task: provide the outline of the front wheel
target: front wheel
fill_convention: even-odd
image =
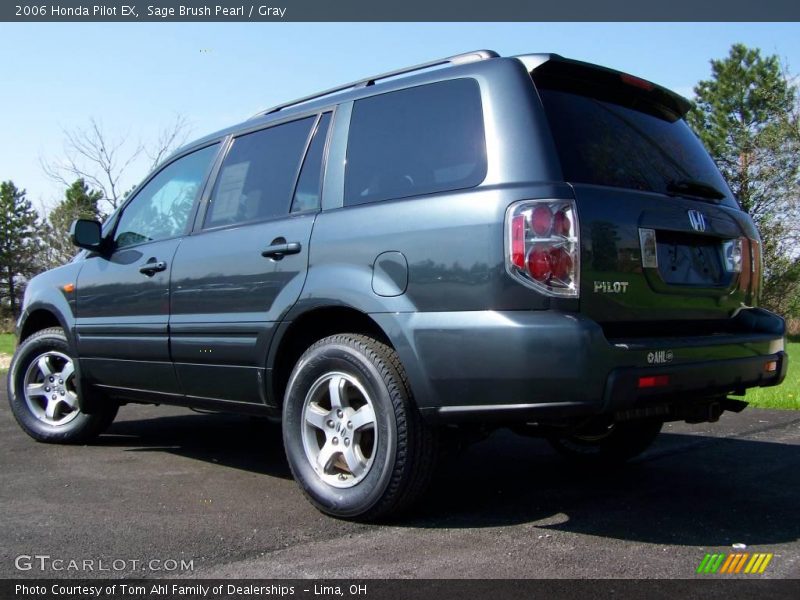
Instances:
[[[424,490],[434,467],[435,432],[424,423],[412,402],[410,390],[399,358],[391,348],[372,338],[355,334],[339,334],[321,340],[310,347],[299,360],[290,377],[283,407],[283,436],[288,461],[294,476],[311,502],[320,510],[334,517],[374,521],[409,506]]]
[[[568,435],[550,437],[548,440],[555,450],[573,462],[586,465],[610,465],[622,463],[644,452],[653,442],[661,430],[663,422],[659,420],[643,420],[618,423],[595,423],[579,429]]]
[[[79,443],[87,441],[105,430],[116,416],[118,405],[111,403],[98,407],[97,411],[88,414],[81,411],[76,383],[75,365],[69,345],[62,329],[58,328],[48,328],[32,335],[19,346],[10,365],[8,376],[8,393],[10,406],[18,423],[27,434],[38,441],[53,443]]]

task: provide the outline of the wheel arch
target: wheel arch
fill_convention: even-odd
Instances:
[[[307,348],[320,339],[339,333],[354,333],[369,336],[395,349],[393,342],[383,329],[369,314],[350,306],[338,304],[314,307],[294,315],[291,321],[285,321],[281,323],[270,347],[267,364],[267,374],[268,397],[273,407],[282,407],[285,390],[292,370],[300,357]]]
[[[18,340],[20,344],[38,332],[51,327],[58,327],[62,329],[73,356],[75,368],[76,384],[79,394],[79,404],[83,412],[90,413],[95,412],[96,400],[100,402],[100,395],[96,393],[88,394],[87,386],[83,380],[81,372],[80,357],[77,350],[77,342],[70,311],[69,316],[57,306],[48,302],[34,302],[27,307],[19,320],[17,330]]]
[[[18,329],[18,337],[20,343],[37,332],[52,327],[58,327],[62,328],[70,341],[70,332],[63,319],[58,316],[58,312],[51,307],[38,306],[33,308],[25,313]]]

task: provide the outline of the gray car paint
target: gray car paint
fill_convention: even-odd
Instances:
[[[538,414],[594,413],[606,409],[603,395],[609,373],[619,367],[644,367],[643,352],[622,349],[608,342],[597,322],[585,314],[584,300],[550,298],[514,281],[505,273],[503,223],[508,205],[522,199],[577,197],[575,188],[564,182],[549,130],[526,67],[547,59],[539,55],[527,59],[497,58],[394,79],[261,116],[188,144],[176,156],[241,133],[328,110],[336,110],[323,185],[322,212],[211,232],[200,230],[210,186],[197,204],[193,230],[182,238],[138,246],[120,260],[83,253],[72,265],[37,276],[28,286],[20,332],[34,310],[48,310],[57,316],[81,355],[82,376],[90,383],[116,387],[121,397],[241,410],[275,407],[282,399],[271,397],[265,379],[287,323],[321,307],[344,306],[370,316],[395,347],[407,372],[417,404],[427,416],[444,419],[470,413],[534,412]],[[348,125],[353,101],[372,95],[464,76],[480,83],[489,164],[484,182],[473,189],[344,208],[344,176]],[[771,320],[769,327],[755,328],[724,346],[709,344],[700,350],[709,358],[779,356],[783,330]],[[259,250],[278,237],[302,243],[303,253],[272,262],[259,256]],[[169,257],[170,270],[147,281],[138,272],[138,267],[154,255]],[[394,279],[385,267],[376,291],[376,261],[387,253],[406,268]],[[70,297],[57,289],[67,279],[79,283],[77,296]],[[752,222],[738,214],[733,220],[752,233]],[[612,210],[606,217],[611,223],[628,223]],[[696,347],[681,360],[698,356]],[[597,218],[585,219],[588,232]],[[114,215],[103,231],[113,229]],[[747,298],[734,297],[731,306]],[[99,272],[114,273],[104,280]]]

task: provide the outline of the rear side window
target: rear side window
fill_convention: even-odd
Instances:
[[[208,215],[204,226],[208,228],[270,219],[288,214],[295,182],[303,155],[315,117],[310,117],[237,137],[224,160],[212,194]]]
[[[353,205],[438,192],[469,188],[478,185],[486,176],[486,148],[479,86],[474,79],[456,79],[392,92],[359,100],[354,103],[349,134],[345,187],[345,205]]]

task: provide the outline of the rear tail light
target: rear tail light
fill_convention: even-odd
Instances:
[[[579,293],[579,239],[576,207],[574,201],[556,200],[533,200],[517,202],[508,208],[506,220],[506,267],[509,274],[526,285],[550,295],[566,297],[577,297]]]
[[[749,243],[751,255],[751,271],[755,274],[759,275],[763,270],[763,256],[761,252],[761,244],[759,240],[749,239]]]
[[[723,259],[726,271],[732,273],[741,273],[743,261],[743,240],[740,238],[727,240],[722,244],[723,252]]]
[[[620,74],[621,81],[627,84],[641,89],[647,91],[652,91],[655,86],[650,82],[634,76],[626,74]]]
[[[658,260],[656,234],[654,229],[640,228],[639,231],[640,244],[642,260],[642,266],[645,268],[658,268]]]
[[[760,241],[753,239],[749,239],[750,255],[751,281],[751,304],[757,305],[760,299],[761,280],[763,271],[763,255]]]

